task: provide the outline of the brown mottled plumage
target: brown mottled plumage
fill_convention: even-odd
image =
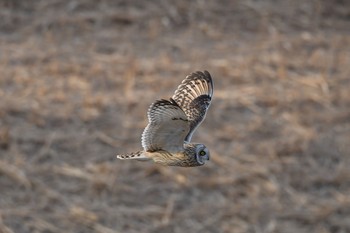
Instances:
[[[209,151],[205,145],[197,143],[190,143],[191,138],[195,130],[204,119],[213,94],[213,84],[212,79],[208,71],[201,72],[197,71],[187,76],[179,86],[170,100],[158,100],[151,105],[148,111],[148,118],[149,122],[142,135],[142,145],[144,150],[133,153],[117,155],[117,158],[122,159],[152,160],[157,163],[170,166],[178,166],[187,167],[200,166],[204,164],[205,160],[209,160]]]
[[[195,130],[205,118],[206,112],[209,107],[213,93],[213,85],[211,77],[208,71],[200,72],[198,71],[187,76],[182,82],[175,92],[172,98],[180,106],[187,116],[187,117],[190,122],[190,130],[188,134],[185,139],[188,143],[191,139],[192,135]]]

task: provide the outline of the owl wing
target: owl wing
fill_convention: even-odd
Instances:
[[[190,123],[190,129],[188,133],[185,138],[185,141],[190,142],[192,135],[196,129],[204,119],[207,111],[210,105],[213,93],[213,84],[211,76],[208,71],[201,72],[197,71],[187,76],[178,87],[174,94],[172,98],[181,108],[185,113]]]
[[[181,108],[174,100],[170,99],[171,100],[158,100],[149,107],[148,113],[148,117],[149,123],[146,127],[142,135],[142,145],[145,151],[149,151],[166,150],[170,152],[175,151],[183,150],[184,139],[189,132],[190,128],[190,124],[185,113]]]

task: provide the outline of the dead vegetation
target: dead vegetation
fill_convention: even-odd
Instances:
[[[279,1],[248,2],[244,1],[150,1],[37,1],[17,1],[1,0],[0,7],[0,100],[0,232],[116,232],[307,232],[334,233],[349,232],[350,198],[350,77],[350,5],[345,1]],[[193,169],[164,167],[149,163],[117,161],[114,155],[118,152],[138,150],[149,104],[157,98],[167,98],[188,72],[206,69],[212,73],[215,83],[214,99],[206,120],[193,139],[205,143],[211,150],[212,159],[206,166]]]

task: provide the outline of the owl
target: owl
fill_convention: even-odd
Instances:
[[[144,130],[141,138],[143,150],[132,153],[117,155],[117,159],[127,160],[131,159],[140,160],[150,160],[163,165],[172,166],[191,167],[204,165],[205,161],[209,159],[210,155],[207,147],[200,143],[192,143],[191,140],[193,134],[196,129],[204,119],[207,111],[210,105],[213,94],[213,82],[211,76],[208,71],[201,72],[197,71],[188,75],[177,88],[174,94],[169,100],[163,99],[155,101],[148,109],[148,124]]]

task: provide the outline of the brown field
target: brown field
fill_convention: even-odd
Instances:
[[[55,232],[75,233],[86,232],[109,233],[185,233],[270,233],[341,233],[350,232],[350,3],[344,0],[286,1],[205,1],[165,0],[143,1],[82,0],[78,1],[40,0],[36,1],[0,0],[0,233]],[[206,119],[194,136],[194,140],[206,144],[211,150],[211,159],[204,167],[190,168],[164,167],[150,162],[120,161],[115,158],[116,153],[135,151],[141,149],[140,136],[147,122],[146,113],[149,105],[156,99],[169,97],[187,74],[197,70],[208,70],[215,79],[214,98]]]

